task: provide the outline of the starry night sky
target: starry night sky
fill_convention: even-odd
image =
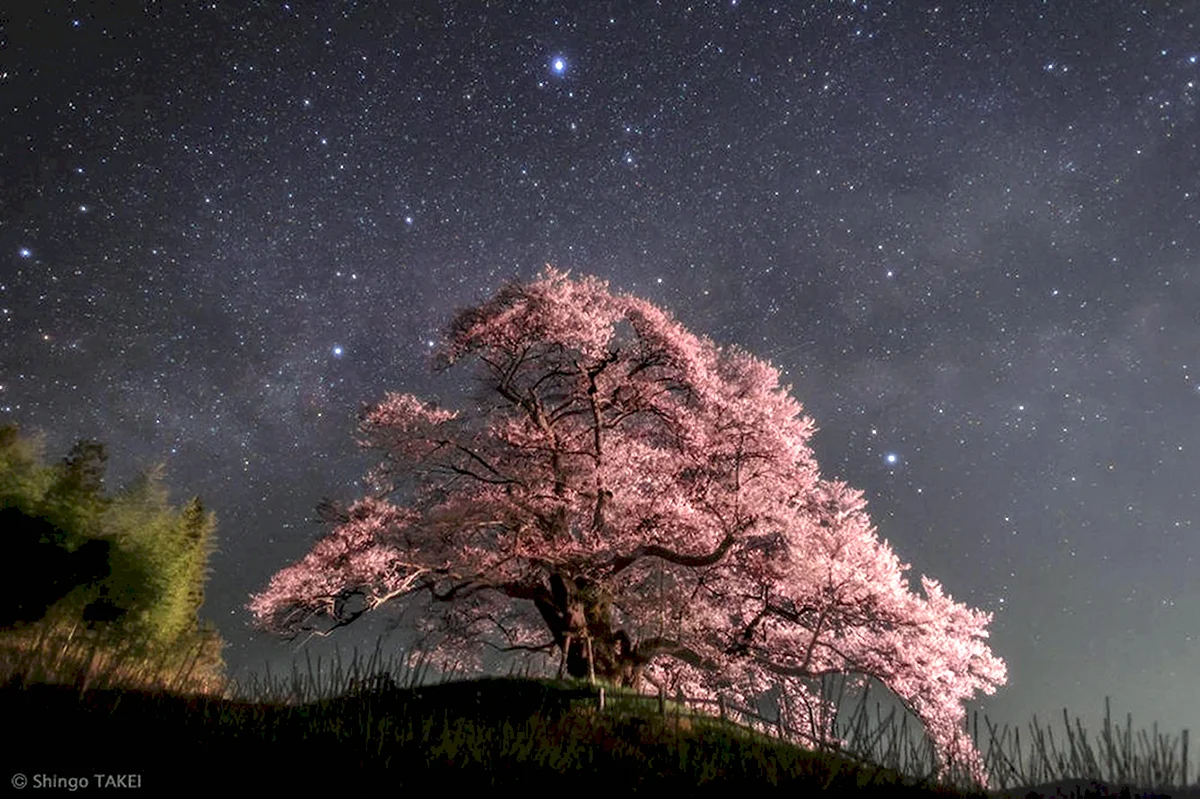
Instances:
[[[509,278],[532,279],[546,263],[600,277],[669,309],[694,332],[743,346],[778,366],[820,429],[812,443],[824,471],[866,491],[877,528],[912,571],[939,579],[957,600],[995,612],[990,645],[1009,664],[1009,685],[973,704],[1003,724],[1060,718],[1064,705],[1094,731],[1106,696],[1141,729],[1200,729],[1200,186],[1200,6],[1190,2],[723,2],[708,3],[291,3],[7,4],[0,20],[0,421],[48,431],[48,455],[59,458],[77,437],[100,437],[110,446],[110,485],[154,461],[166,461],[174,500],[198,494],[218,513],[220,543],[205,609],[230,643],[226,658],[238,676],[291,662],[295,647],[250,632],[244,602],[324,532],[310,521],[319,498],[354,499],[369,461],[354,445],[354,412],[389,389],[432,395],[453,406],[458,377],[431,376],[427,355],[453,310],[484,300]],[[373,643],[380,620],[338,636],[342,648]]]

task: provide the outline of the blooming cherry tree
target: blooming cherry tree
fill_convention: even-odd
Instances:
[[[815,427],[771,366],[734,347],[722,348],[689,332],[663,310],[637,297],[615,294],[598,278],[575,279],[549,267],[535,282],[509,284],[487,302],[457,314],[437,355],[442,367],[472,361],[483,389],[460,412],[438,408],[409,394],[390,394],[361,414],[361,443],[383,456],[367,479],[372,492],[341,513],[333,530],[303,560],[280,571],[248,605],[260,627],[285,635],[340,627],[387,602],[417,603],[422,624],[450,652],[478,652],[481,645],[548,658],[567,674],[711,697],[719,691],[746,699],[778,685],[790,706],[831,708],[810,692],[811,679],[830,673],[876,677],[922,720],[939,753],[943,777],[952,758],[986,786],[981,759],[963,730],[964,700],[1006,682],[1005,664],[984,643],[991,616],[954,602],[935,581],[922,577],[923,597],[909,590],[903,565],[870,524],[861,492],[821,477],[808,442]]]

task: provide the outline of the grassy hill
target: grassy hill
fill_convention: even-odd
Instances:
[[[214,684],[206,672],[196,679],[190,662],[180,661],[173,676],[158,668],[136,668],[115,656],[98,672],[94,651],[50,645],[48,640],[38,649],[0,647],[0,705],[7,742],[0,750],[0,767],[68,792],[70,779],[94,789],[101,780],[131,774],[150,795],[230,789],[303,790],[373,786],[443,791],[510,786],[586,794],[675,791],[687,796],[779,788],[804,795],[1012,798],[1117,796],[1119,791],[1086,780],[984,793],[955,790],[833,754],[813,752],[721,719],[653,698],[605,687],[604,711],[599,710],[599,686],[583,682],[496,677],[425,684],[422,675],[370,660],[328,670],[293,671],[292,678],[240,688]],[[1200,799],[1199,791],[1159,794]]]
[[[602,714],[596,710],[596,690],[590,686],[543,680],[490,678],[415,688],[387,688],[294,705],[142,691],[90,690],[83,694],[69,686],[36,685],[6,688],[3,695],[6,728],[19,734],[4,758],[28,774],[142,773],[144,787],[185,784],[214,789],[223,784],[309,787],[357,782],[367,776],[396,787],[533,785],[587,791],[602,783],[606,790],[714,789],[779,787],[870,796],[957,796],[961,794],[899,779],[899,775],[808,752],[714,718],[623,708],[617,695]]]

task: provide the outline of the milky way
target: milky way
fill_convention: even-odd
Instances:
[[[114,485],[151,461],[165,461],[175,498],[199,494],[218,512],[220,543],[204,613],[221,627],[235,674],[292,661],[293,648],[250,632],[243,604],[275,571],[302,556],[322,529],[310,521],[319,498],[354,499],[368,462],[354,447],[353,413],[388,389],[434,394],[453,405],[455,379],[430,377],[425,360],[452,311],[486,298],[509,278],[530,279],[547,263],[593,275],[672,310],[688,328],[772,360],[820,428],[813,442],[824,472],[865,490],[878,530],[913,571],[939,579],[955,599],[995,612],[990,646],[1009,663],[1010,685],[974,704],[1005,724],[1059,717],[1062,706],[1094,726],[1106,695],[1142,729],[1200,726],[1200,468],[1200,130],[1200,7],[1193,3],[1084,2],[529,4],[122,4],[127,13],[57,3],[4,11],[0,60],[0,421],[46,430],[52,455],[84,436],[110,444]],[[345,649],[379,635],[379,623],[338,638]]]

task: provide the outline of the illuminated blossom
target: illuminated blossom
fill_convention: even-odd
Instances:
[[[734,347],[721,348],[687,331],[666,312],[638,298],[611,293],[604,282],[547,269],[535,282],[509,285],[486,303],[458,314],[437,357],[443,366],[473,361],[487,393],[462,412],[441,411],[410,395],[390,394],[361,417],[362,443],[383,455],[370,480],[378,495],[363,499],[302,561],[279,572],[249,606],[260,625],[281,634],[349,622],[386,601],[418,603],[422,627],[464,663],[485,642],[505,651],[541,656],[575,677],[594,675],[634,687],[650,683],[691,696],[749,696],[778,685],[792,707],[822,707],[804,681],[825,674],[869,675],[881,681],[921,719],[940,754],[943,777],[950,756],[986,785],[981,758],[963,732],[964,701],[1005,683],[1005,665],[985,644],[990,616],[954,602],[933,579],[921,578],[924,597],[910,590],[903,565],[871,525],[861,492],[821,477],[808,442],[815,428],[773,367]],[[388,497],[404,493],[402,508]]]

